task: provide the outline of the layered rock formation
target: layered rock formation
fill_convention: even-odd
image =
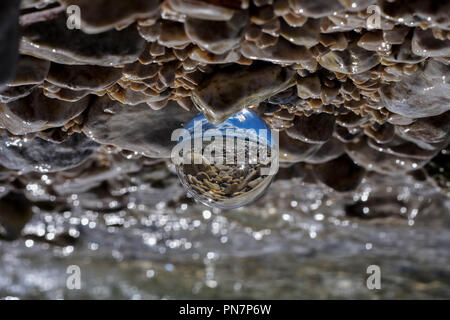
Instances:
[[[253,108],[275,130],[280,131],[280,153],[284,178],[295,178],[286,171],[300,165],[306,182],[351,194],[367,176],[379,176],[378,183],[383,184],[383,176],[413,177],[430,181],[441,193],[449,194],[448,147],[450,132],[450,1],[356,0],[225,0],[108,0],[3,0],[0,5],[0,52],[0,184],[3,191],[0,195],[23,194],[32,201],[48,201],[73,206],[66,196],[86,192],[102,201],[112,199],[126,208],[125,195],[145,181],[154,179],[163,184],[173,172],[170,166],[171,132],[186,123],[198,112],[203,112],[212,123],[219,123],[244,108]],[[67,28],[66,9],[70,4],[80,7],[81,30]],[[372,14],[366,9],[375,4],[380,10],[379,25],[376,29],[369,28],[367,22]],[[154,167],[169,165],[163,178],[148,178]],[[18,197],[8,196],[6,204]],[[90,208],[87,199],[81,207]]]

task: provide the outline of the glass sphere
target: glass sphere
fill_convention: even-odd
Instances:
[[[211,124],[203,114],[199,114],[186,125],[172,154],[172,159],[175,164],[179,178],[186,189],[195,199],[209,206],[224,209],[231,209],[246,205],[260,197],[269,186],[278,169],[278,149],[277,140],[265,122],[253,112],[245,109],[218,125]]]

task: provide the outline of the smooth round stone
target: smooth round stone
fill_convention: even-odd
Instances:
[[[186,125],[180,136],[179,142],[172,152],[172,160],[175,164],[178,175],[183,185],[190,195],[203,204],[213,207],[228,209],[244,206],[256,200],[266,191],[278,169],[277,139],[273,139],[270,129],[264,121],[251,111],[245,109],[216,126],[210,123],[203,114],[198,115]]]

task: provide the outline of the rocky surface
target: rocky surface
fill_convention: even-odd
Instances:
[[[146,242],[162,242],[159,253],[163,256],[168,248],[185,246],[191,239],[183,234],[173,243],[164,216],[177,220],[187,204],[192,208],[192,225],[197,225],[195,214],[203,214],[205,209],[186,198],[168,158],[172,147],[171,134],[201,112],[216,125],[245,108],[254,109],[280,137],[280,171],[266,197],[244,211],[214,212],[218,221],[239,219],[239,227],[230,227],[234,244],[250,227],[254,239],[273,233],[273,254],[284,244],[276,230],[289,230],[289,221],[282,217],[286,204],[296,202],[296,220],[311,212],[322,215],[322,219],[307,223],[309,236],[346,216],[362,222],[360,238],[371,228],[373,219],[387,227],[383,231],[402,241],[413,241],[394,234],[390,226],[403,218],[412,229],[415,218],[432,205],[439,221],[448,221],[450,112],[450,1],[364,0],[225,0],[130,0],[126,1],[82,0],[3,0],[0,4],[0,179],[0,236],[5,240],[31,241],[59,248],[75,248],[83,237],[74,235],[71,217],[88,218],[87,229],[95,219],[105,220],[104,230],[126,224]],[[108,245],[101,229],[87,236],[88,249],[102,242],[115,259],[128,253],[126,249]],[[68,29],[66,11],[68,5],[78,5],[81,11],[81,30]],[[375,29],[368,27],[370,4],[380,8],[380,25]],[[35,232],[42,221],[61,223],[60,233],[49,230]],[[1,290],[11,279],[0,274],[0,295],[28,295]],[[346,232],[333,229],[327,243],[336,243]],[[448,252],[441,253],[439,235],[434,235],[437,253],[443,255],[442,264],[448,263]],[[433,214],[420,234],[434,233]],[[296,234],[287,232],[294,247],[317,246],[294,241]],[[430,291],[429,296],[449,297],[449,290]],[[214,277],[205,275],[205,286],[214,290]],[[254,252],[259,245],[251,242],[242,251]],[[232,245],[229,257],[239,257],[239,250]],[[118,243],[125,242],[126,232],[117,232]],[[0,241],[0,257],[10,247]],[[0,261],[0,271],[9,262],[3,257]],[[274,199],[278,193],[289,194],[287,198]],[[329,292],[314,297],[340,296]],[[281,217],[278,224],[270,220],[273,215]],[[133,230],[133,218],[142,225]],[[445,267],[435,275],[449,274]],[[155,228],[155,233],[142,232],[146,228]],[[305,194],[322,201],[320,206]],[[443,238],[448,237],[448,230],[442,227]],[[209,237],[199,247],[206,249]],[[294,228],[302,229],[302,222],[297,222]],[[268,212],[255,215],[262,207]]]

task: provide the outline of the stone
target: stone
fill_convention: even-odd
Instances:
[[[35,138],[24,136],[10,136],[4,129],[0,134],[0,164],[12,170],[17,170],[23,173],[34,171],[43,173],[60,171],[76,167],[88,159],[98,148],[98,144],[90,140],[83,134],[75,133],[63,142],[59,143],[50,142],[37,137]]]
[[[59,87],[74,90],[82,90],[101,91],[108,88],[121,78],[122,74],[122,69],[117,68],[97,66],[79,65],[65,65],[54,63],[52,63],[46,80],[51,83]]]
[[[40,22],[29,25],[22,29],[22,36],[20,50],[21,53],[44,59],[61,64],[82,65],[89,64],[110,67],[134,62],[139,57],[145,46],[145,41],[140,36],[134,25],[120,31],[112,30],[99,34],[89,35],[80,30],[71,30],[67,28],[65,15],[61,15],[53,20]]]
[[[67,7],[73,5],[80,7],[81,19],[81,29],[85,32],[91,34],[105,32],[117,26],[131,24],[137,19],[144,19],[154,16],[159,13],[158,9],[161,2],[160,0],[81,0],[57,0],[63,5]]]
[[[171,136],[174,130],[180,128],[186,123],[194,117],[195,113],[186,111],[179,108],[175,102],[168,104],[163,110],[155,111],[150,109],[148,105],[144,104],[140,104],[133,106],[127,106],[115,101],[111,101],[108,97],[101,97],[96,99],[90,108],[83,131],[86,135],[98,143],[115,146],[122,149],[136,152],[152,158],[170,158],[172,149],[176,144],[177,141],[171,141]]]
[[[324,113],[314,114],[308,117],[304,116],[297,116],[294,121],[294,126],[286,130],[286,133],[292,138],[302,141],[306,143],[315,144],[319,144],[327,142],[331,137],[333,133],[335,124],[335,117],[332,115]]]
[[[50,68],[50,62],[45,60],[35,58],[31,56],[20,55],[16,72],[14,78],[7,84],[10,86],[14,86],[37,85],[43,83],[47,76]]]
[[[210,122],[217,124],[223,121],[244,108],[260,102],[279,92],[283,91],[294,84],[293,81],[294,73],[281,67],[270,64],[260,64],[247,67],[232,67],[224,68],[203,80],[193,93],[192,98],[197,107],[203,112]]]
[[[20,37],[19,30],[19,25],[18,21],[19,17],[19,9],[20,1],[16,0],[2,0],[0,4],[0,43],[3,43],[0,47],[0,89],[14,77],[16,71],[18,58],[19,38]]]
[[[18,135],[22,135],[43,130],[50,128],[63,126],[69,121],[81,114],[89,105],[90,98],[86,97],[75,103],[73,103],[45,97],[40,89],[36,88],[27,97],[5,104],[0,104],[0,123],[3,127],[8,129],[12,133]]]
[[[448,75],[450,71],[450,65],[446,65],[430,59],[425,65],[412,75],[404,75],[399,82],[383,86],[380,90],[381,101],[386,109],[394,113],[410,118],[421,118],[439,115],[450,110],[450,98],[448,95],[450,88],[450,79]]]
[[[223,54],[236,47],[241,40],[244,34],[244,31],[248,23],[248,15],[246,11],[241,12],[243,13],[236,14],[229,21],[217,21],[203,20],[191,18],[187,18],[184,25],[187,36],[191,39],[191,41],[211,52],[215,54]]]
[[[320,164],[314,166],[314,173],[317,178],[326,185],[339,192],[346,192],[355,190],[361,182],[366,172],[365,169],[355,164],[348,156],[344,154],[336,159]]]

